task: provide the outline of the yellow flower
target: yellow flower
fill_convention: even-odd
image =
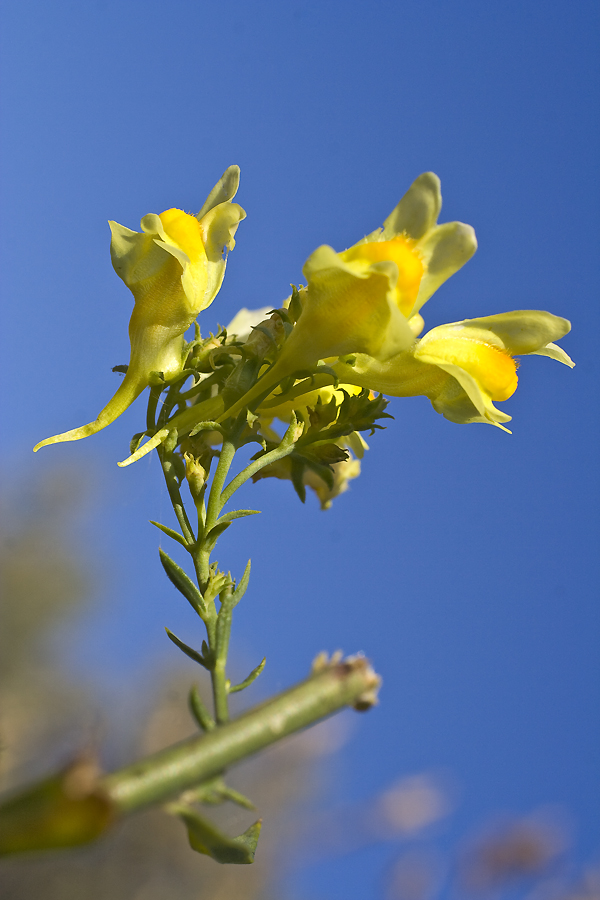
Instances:
[[[291,371],[308,367],[317,360],[361,351],[382,361],[412,345],[416,329],[421,329],[420,316],[414,323],[410,321],[439,286],[468,261],[477,247],[474,231],[470,226],[455,222],[438,225],[437,220],[441,207],[440,181],[434,173],[423,173],[412,185],[380,229],[340,254],[327,245],[320,246],[308,259],[303,269],[308,284],[300,293],[302,314],[282,353],[281,365]]]
[[[318,360],[359,352],[383,361],[410,347],[424,325],[418,311],[439,286],[467,262],[476,250],[475,234],[470,226],[457,222],[438,225],[437,220],[441,207],[440,181],[434,173],[425,173],[418,177],[380,228],[340,254],[326,244],[316,249],[306,261],[303,270],[308,285],[300,290],[301,314],[274,367],[256,387],[232,408],[231,414],[238,412],[244,402],[250,402],[270,385],[295,372],[310,369]]]
[[[183,369],[184,334],[200,312],[211,304],[220,288],[224,276],[227,251],[235,246],[234,234],[245,213],[239,205],[231,202],[239,183],[239,167],[231,166],[215,186],[196,217],[174,207],[158,215],[148,214],[141,221],[141,233],[111,221],[111,258],[114,269],[134,295],[134,307],[129,326],[131,353],[127,373],[115,395],[92,423],[41,441],[33,450],[49,444],[80,439],[95,433],[112,423],[148,385],[173,380]]]
[[[511,312],[439,326],[431,330],[411,348],[384,362],[360,353],[353,360],[340,361],[334,368],[341,379],[394,396],[427,395],[436,410],[451,421],[459,423],[484,422],[503,428],[502,424],[512,418],[494,406],[494,401],[508,400],[517,388],[517,365],[513,357],[517,355],[545,355],[573,368],[574,364],[564,351],[553,342],[569,332],[570,324],[567,320],[543,311],[530,310]]]

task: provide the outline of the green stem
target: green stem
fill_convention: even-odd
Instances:
[[[230,637],[233,605],[232,600],[232,588],[230,587],[221,593],[221,608],[216,622],[215,659],[214,668],[211,674],[212,678],[213,696],[216,721],[219,725],[229,721],[228,697],[229,693],[226,675],[226,666]]]
[[[210,559],[211,550],[208,543],[210,532],[217,524],[223,503],[221,496],[226,479],[237,449],[237,442],[245,424],[245,420],[239,420],[229,433],[224,435],[218,463],[213,477],[205,513],[202,533],[193,548],[188,548],[192,556],[201,593],[205,594],[211,578]],[[227,598],[231,595],[230,591],[221,594],[221,608],[218,614],[213,600],[209,602],[209,614],[206,624],[209,647],[213,653],[213,664],[210,672],[211,676],[215,718],[218,725],[229,720],[226,667],[231,621],[231,611],[227,605]]]
[[[175,474],[173,470],[173,464],[170,458],[171,454],[167,452],[164,447],[159,448],[158,453],[163,471],[167,488],[172,505],[183,536],[188,545],[193,545],[196,539],[183,502]]]
[[[217,467],[211,487],[207,509],[205,531],[205,535],[216,525],[223,503],[222,498],[222,494],[226,478],[232,463],[237,448],[234,442],[227,437],[224,437]]]
[[[236,476],[232,480],[221,493],[221,510],[233,495],[246,481],[263,468],[272,463],[277,461],[293,452],[295,444],[293,437],[296,430],[296,419],[294,417],[279,446],[275,449],[265,454],[250,464]]]
[[[164,802],[174,795],[218,774],[228,767],[252,755],[279,740],[314,723],[346,706],[365,709],[373,704],[379,679],[364,657],[354,657],[327,667],[306,680],[239,717],[201,736],[189,739],[103,778],[99,786],[107,795],[118,813],[130,813],[147,806]]]

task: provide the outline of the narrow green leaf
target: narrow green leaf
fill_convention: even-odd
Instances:
[[[302,305],[298,289],[295,285],[291,285],[292,289],[292,293],[290,303],[288,309],[288,313],[291,320],[295,323],[300,317],[302,310]]]
[[[171,582],[183,595],[188,601],[194,610],[201,616],[206,615],[206,606],[203,597],[198,589],[180,566],[179,566],[161,549],[159,549],[160,559],[167,576]]]
[[[218,788],[222,798],[230,801],[243,808],[250,810],[256,809],[255,805],[246,796],[235,790],[225,784]]]
[[[231,838],[221,832],[208,820],[195,811],[186,807],[175,807],[171,810],[182,819],[187,828],[190,845],[197,852],[210,856],[216,861],[223,864],[252,864],[254,858],[262,824],[260,819],[252,825],[240,836]]]
[[[251,569],[251,560],[249,560],[245,569],[243,576],[233,592],[229,601],[229,604],[231,608],[235,607],[243,597],[247,589],[249,581]]]
[[[298,496],[302,503],[305,503],[306,499],[306,488],[303,481],[303,477],[305,468],[305,461],[300,458],[292,456],[291,465],[291,478],[293,486]]]
[[[212,551],[219,537],[230,525],[232,521],[227,521],[225,522],[221,521],[209,531],[204,540],[204,549]]]
[[[224,781],[222,776],[217,776],[185,792],[180,799],[180,803],[190,804],[195,803],[200,803],[208,805],[219,805],[227,801],[234,803],[246,809],[253,810],[257,807],[244,795],[230,787]]]
[[[183,546],[187,548],[187,544],[183,536],[174,530],[153,520],[149,520],[151,525],[152,524],[165,534],[179,543]]]
[[[189,708],[195,720],[202,730],[208,732],[216,726],[214,720],[208,711],[202,700],[197,686],[193,684],[188,695]]]
[[[202,655],[179,639],[179,638],[166,627],[164,628],[170,640],[191,659],[201,665],[210,671],[210,665],[204,658]]]
[[[238,692],[246,688],[255,681],[262,672],[266,664],[266,656],[251,672],[244,681],[234,686],[230,686],[228,690],[229,693],[233,693]]]
[[[260,514],[260,511],[254,510],[236,510],[227,513],[222,516],[219,520],[217,524],[221,524],[225,522],[229,523],[234,520],[240,518],[257,514]]]

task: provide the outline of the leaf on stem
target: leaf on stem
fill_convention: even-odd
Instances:
[[[232,610],[237,605],[244,595],[247,589],[249,581],[251,569],[251,560],[249,560],[245,569],[243,576],[228,600],[228,604]]]
[[[181,819],[187,827],[189,842],[191,847],[198,852],[209,856],[219,863],[226,864],[249,864],[253,863],[262,823],[260,819],[252,825],[240,836],[231,838],[221,832],[209,821],[194,810],[181,806],[172,805],[169,810]]]
[[[187,548],[187,544],[183,536],[174,530],[162,524],[152,520],[149,520],[151,525],[152,524],[165,534],[179,543],[183,546]]]
[[[214,720],[208,711],[202,700],[197,686],[193,684],[188,695],[189,708],[195,720],[201,729],[207,732],[212,730],[215,726]]]
[[[191,659],[210,671],[211,668],[210,661],[206,659],[197,651],[190,647],[178,638],[175,634],[171,632],[169,628],[165,627],[165,630],[170,640]]]
[[[201,803],[209,805],[219,805],[227,801],[234,803],[239,806],[246,809],[252,810],[256,809],[255,805],[246,796],[235,790],[227,785],[220,775],[212,779],[184,792],[179,799],[181,804]]]
[[[252,671],[246,678],[244,681],[236,685],[228,687],[228,693],[235,693],[245,689],[255,681],[262,672],[266,664],[266,656]]]
[[[232,521],[224,521],[221,519],[207,534],[204,540],[204,549],[212,552],[218,539],[224,531],[228,528]]]
[[[221,524],[225,522],[229,523],[234,520],[240,518],[253,515],[260,514],[260,511],[256,510],[236,510],[227,513],[220,518],[217,524]]]
[[[205,616],[207,611],[205,601],[198,589],[180,566],[179,566],[160,548],[159,553],[162,565],[170,581],[183,595],[188,601],[192,607],[201,617]]]

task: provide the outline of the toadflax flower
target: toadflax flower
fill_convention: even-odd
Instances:
[[[423,173],[412,185],[381,227],[347,250],[337,253],[326,244],[316,249],[306,262],[303,271],[308,283],[300,293],[302,314],[282,353],[281,363],[291,370],[305,368],[319,359],[361,351],[383,361],[410,346],[422,326],[419,311],[439,286],[466,263],[476,250],[475,233],[471,227],[459,222],[438,225],[437,220],[441,207],[440,181],[434,173]]]
[[[241,206],[231,202],[239,186],[239,167],[230,166],[215,186],[197,216],[172,208],[158,215],[148,214],[141,221],[141,233],[111,221],[111,258],[114,269],[134,295],[134,307],[129,326],[131,357],[125,377],[116,393],[93,422],[40,442],[33,450],[49,444],[80,439],[100,431],[120,416],[147,386],[174,379],[183,370],[184,334],[200,312],[209,306],[218,292],[224,276],[227,251],[233,249],[235,232],[245,213]]]
[[[552,342],[569,333],[571,325],[567,320],[544,311],[526,310],[510,312],[438,326],[427,333],[410,348],[383,362],[364,354],[337,363],[334,368],[340,379],[393,396],[427,395],[436,410],[451,421],[458,423],[484,422],[501,427],[512,418],[494,406],[494,402],[508,400],[518,387],[517,366],[514,355],[545,355],[573,368],[574,364],[564,350]]]
[[[438,226],[437,220],[441,207],[440,181],[435,174],[428,172],[418,177],[380,228],[340,254],[327,244],[317,248],[302,267],[308,284],[299,291],[301,314],[274,367],[243,401],[250,402],[270,385],[297,371],[309,369],[319,360],[359,352],[384,361],[412,345],[423,324],[418,312],[439,286],[466,263],[477,249],[474,230],[468,225],[456,221]],[[241,408],[241,401],[232,409],[232,415]]]

